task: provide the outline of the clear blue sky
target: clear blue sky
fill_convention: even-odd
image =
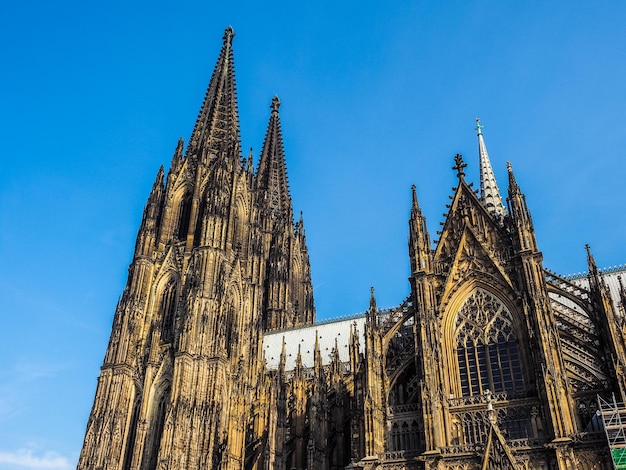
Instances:
[[[371,285],[375,285],[379,306],[398,305],[408,294],[407,224],[411,185],[415,183],[433,240],[455,180],[452,157],[459,151],[466,157],[468,180],[479,181],[474,117],[483,119],[485,139],[501,190],[506,191],[506,160],[510,160],[530,206],[547,267],[564,274],[586,270],[584,244],[589,242],[601,267],[626,262],[624,202],[626,197],[626,2],[372,1],[261,2],[151,1],[63,1],[5,2],[0,20],[0,156],[0,302],[4,335],[0,345],[0,470],[67,469],[75,466],[110,330],[115,304],[124,286],[142,210],[159,165],[168,164],[180,136],[188,139],[220,47],[223,29],[230,24],[237,31],[234,43],[243,148],[261,148],[272,95],[279,94],[292,196],[296,211],[304,210],[319,319],[365,310]]]

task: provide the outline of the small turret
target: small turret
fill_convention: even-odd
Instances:
[[[350,328],[350,340],[349,344],[350,364],[350,373],[355,374],[357,370],[360,358],[360,352],[359,335],[356,322],[353,322]]]
[[[279,368],[278,366],[279,373],[281,377],[284,377],[286,364],[286,349],[285,338],[283,335],[282,340],[282,347],[279,362]]]
[[[432,258],[432,253],[430,239],[426,224],[426,219],[423,215],[418,203],[415,184],[412,187],[412,203],[411,214],[409,222],[409,251],[412,273],[425,272],[431,272]]]
[[[298,377],[302,376],[303,378],[303,365],[301,351],[301,346],[302,345],[298,344],[298,351],[296,359],[295,373]]]
[[[507,202],[509,206],[509,212],[511,219],[512,229],[517,236],[515,240],[518,249],[522,251],[537,251],[537,246],[532,219],[526,203],[525,197],[516,181],[513,171],[511,163],[507,162],[509,181]]]
[[[370,289],[370,295],[369,308],[366,314],[366,324],[372,326],[376,327],[377,312],[377,308],[375,294],[375,290],[373,286]],[[371,328],[368,330],[371,331]]]
[[[614,307],[609,290],[597,266],[589,244],[586,245],[588,268],[588,275],[590,290],[590,299],[592,303],[596,321],[599,326],[601,341],[601,346],[606,351],[605,355],[612,358],[612,362],[608,364],[613,370],[611,375],[614,375],[616,384],[619,388],[622,396],[620,402],[626,397],[626,340],[620,327],[620,320]],[[620,280],[620,285],[623,294],[623,287]]]
[[[184,141],[182,137],[178,141],[176,149],[172,158],[171,165],[170,164],[169,174],[178,174],[182,166],[183,162],[183,153]]]
[[[320,379],[322,372],[322,361],[319,343],[318,333],[316,329],[315,339],[314,352],[314,368],[316,377]]]
[[[622,276],[618,276],[617,278],[619,286],[620,300],[622,312],[622,317],[623,319],[626,315],[626,289],[623,283]]]
[[[156,243],[157,233],[159,229],[160,221],[163,208],[164,190],[164,169],[162,165],[158,171],[149,197],[144,209],[141,225],[138,233],[135,252],[135,256],[149,256],[155,247]]]

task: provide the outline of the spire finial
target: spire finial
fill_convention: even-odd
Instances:
[[[482,135],[482,128],[485,127],[481,125],[480,122],[480,118],[476,117],[478,118],[475,118],[476,124],[475,130],[477,131],[477,135]]]
[[[512,167],[511,161],[507,161],[506,164],[508,173],[509,183],[509,190],[515,189],[519,188],[518,187]]]
[[[232,41],[235,35],[234,29],[233,29],[231,25],[229,25],[225,30],[225,32],[223,38],[224,43],[226,46],[226,44],[230,46],[232,45]]]
[[[272,114],[276,113],[277,114],[278,114],[281,103],[279,98],[278,95],[274,95],[273,99],[272,97],[272,102],[270,107],[272,110]]]
[[[463,170],[467,167],[467,165],[463,160],[463,158],[461,154],[456,154],[454,158],[455,164],[456,165],[452,167],[452,169],[457,170],[457,175],[459,179],[464,179],[465,174]]]

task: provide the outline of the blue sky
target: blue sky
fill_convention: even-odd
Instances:
[[[369,287],[375,285],[379,306],[398,305],[408,294],[407,224],[411,185],[415,183],[433,240],[456,181],[452,157],[460,151],[468,162],[467,179],[478,182],[478,162],[474,118],[479,116],[500,189],[506,191],[506,160],[511,161],[534,218],[538,242],[548,268],[564,274],[586,270],[584,244],[589,242],[600,266],[626,263],[625,170],[626,126],[626,2],[483,1],[305,2],[180,2],[64,1],[5,2],[0,20],[0,126],[2,171],[0,175],[0,296],[4,335],[0,347],[0,470],[65,469],[75,467],[110,329],[115,304],[124,286],[143,206],[160,163],[167,166],[180,136],[188,139],[220,47],[223,29],[231,24],[237,32],[234,43],[243,148],[253,147],[257,158],[269,115],[270,97],[279,95],[294,210],[303,210],[310,252],[318,319],[355,313],[368,307]]]

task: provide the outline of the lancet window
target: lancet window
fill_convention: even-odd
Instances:
[[[137,427],[141,404],[140,398],[137,398],[134,403],[128,434],[125,453],[124,458],[123,470],[130,470],[133,456]]]
[[[407,421],[403,420],[398,420],[392,423],[388,444],[391,451],[407,451],[418,450],[418,436],[419,428],[416,420]]]
[[[514,331],[511,314],[503,303],[493,294],[477,287],[467,299],[458,313],[456,328],[457,355],[460,379],[460,394],[464,397],[481,395],[487,390],[494,392],[522,392],[524,387],[518,344]]]
[[[188,233],[190,220],[192,201],[191,194],[187,193],[182,199],[180,205],[179,213],[178,224],[175,236],[180,241],[184,241],[186,238]]]
[[[162,322],[161,336],[162,340],[168,342],[173,338],[176,306],[176,281],[171,278],[163,290],[160,307]]]
[[[160,443],[163,432],[166,414],[170,391],[169,385],[160,391],[160,394],[156,395],[155,399],[158,400],[153,406],[152,417],[150,427],[151,441],[149,457],[148,470],[156,470],[158,461],[157,460],[159,452]]]

